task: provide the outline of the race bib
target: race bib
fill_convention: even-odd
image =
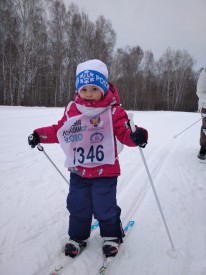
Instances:
[[[73,117],[69,118],[65,124],[61,127],[57,133],[58,140],[66,156],[65,166],[68,167],[82,166],[85,167],[93,167],[98,166],[104,164],[114,164],[115,158],[114,138],[112,121],[111,108],[107,108],[105,111],[97,115],[93,116],[88,115],[88,113],[84,113],[78,116]]]

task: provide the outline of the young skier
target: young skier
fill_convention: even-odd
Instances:
[[[108,73],[107,66],[100,60],[93,59],[77,65],[76,76],[76,89],[74,100],[68,104],[60,121],[54,125],[37,129],[28,138],[29,145],[33,148],[39,143],[57,143],[59,142],[66,156],[65,165],[70,172],[70,184],[69,193],[67,199],[67,208],[70,214],[69,223],[69,240],[65,247],[65,256],[74,257],[80,253],[87,244],[87,241],[90,236],[92,217],[99,220],[100,234],[103,239],[103,252],[106,257],[115,256],[118,252],[118,247],[123,241],[124,234],[121,223],[120,216],[121,210],[117,203],[116,196],[117,178],[120,174],[120,168],[118,157],[117,140],[126,145],[132,147],[137,146],[146,147],[148,136],[147,130],[143,128],[136,126],[136,131],[132,133],[127,114],[120,105],[119,95],[117,90],[112,83],[108,82]]]
[[[199,99],[198,106],[199,104],[199,110],[201,111],[202,119],[202,124],[200,132],[200,150],[198,156],[199,159],[206,160],[206,68],[204,68],[201,72],[198,79],[197,86],[197,92],[196,92]]]

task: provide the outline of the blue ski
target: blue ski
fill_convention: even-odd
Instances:
[[[99,222],[96,220],[91,226],[91,230],[93,230],[99,227]]]
[[[134,226],[135,222],[134,220],[131,220],[125,225],[124,230],[125,235],[129,230],[130,229]]]

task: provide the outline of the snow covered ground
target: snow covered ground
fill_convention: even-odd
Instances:
[[[108,275],[206,275],[206,165],[201,163],[196,156],[199,150],[199,134],[201,121],[176,138],[172,137],[200,118],[199,113],[169,112],[157,112],[134,112],[135,123],[148,129],[149,133],[149,143],[143,151],[168,225],[175,248],[175,257],[171,257],[171,246],[138,148],[132,148],[124,147],[124,151],[120,155],[122,174],[118,182],[118,203],[122,209],[122,218],[123,224],[129,219],[134,219],[136,224],[125,242],[121,247],[119,254],[108,270]],[[60,119],[63,113],[64,108],[46,108],[12,107],[0,106],[0,180],[0,275],[49,275],[67,239],[68,215],[66,208],[66,201],[68,186],[44,155],[36,149],[31,149],[27,143],[27,136],[36,128],[53,124]],[[93,232],[87,248],[80,256],[73,260],[68,258],[69,263],[62,275],[96,275],[102,263],[101,250],[101,240],[98,229]],[[45,150],[66,177],[70,178],[64,166],[64,155],[58,144],[53,145],[44,145]]]

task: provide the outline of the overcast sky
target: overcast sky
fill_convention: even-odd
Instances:
[[[192,57],[197,61],[195,68],[196,69],[206,66],[206,0],[104,0],[100,1],[96,0],[75,0],[74,3],[79,7],[80,11],[84,11],[89,17],[90,21],[95,21],[99,15],[103,15],[111,21],[113,28],[117,35],[116,47],[135,46],[137,45],[141,47],[143,51],[150,50],[152,51],[156,60],[163,54],[168,47],[175,50],[187,50]],[[64,0],[67,8],[71,3],[72,1],[68,0]]]

